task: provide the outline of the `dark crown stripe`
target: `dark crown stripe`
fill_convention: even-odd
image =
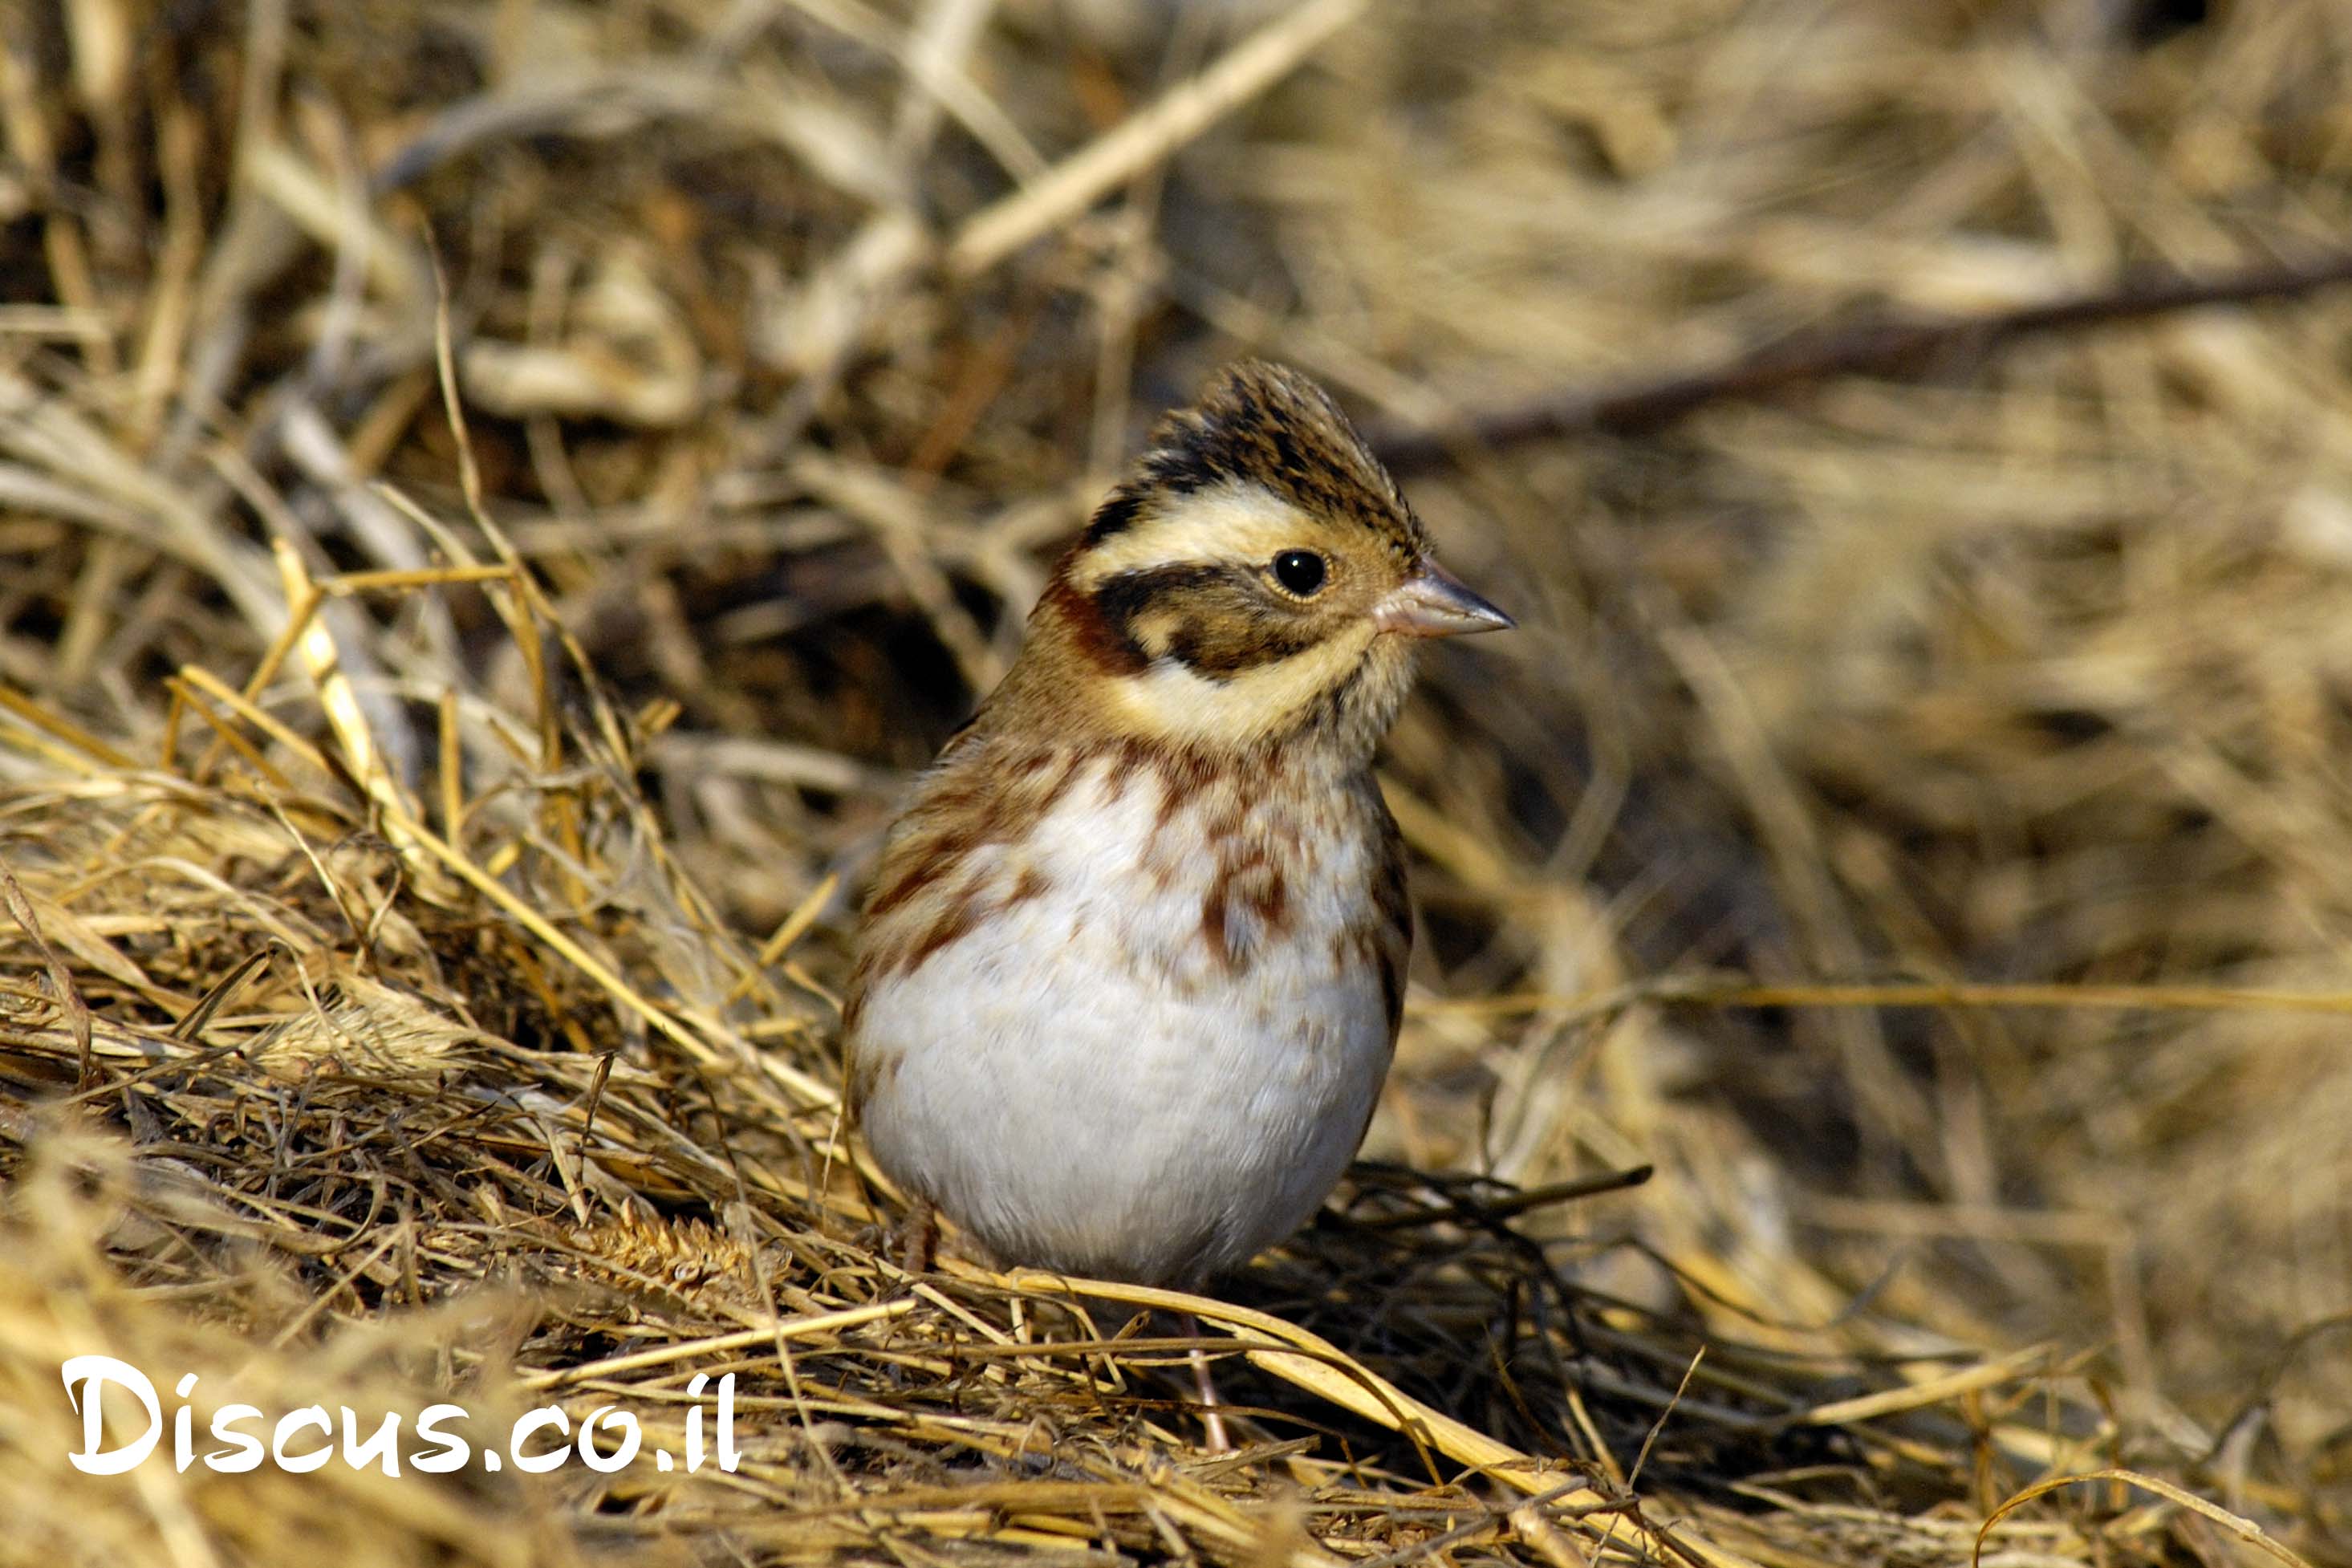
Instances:
[[[1312,514],[1360,522],[1402,550],[1418,549],[1422,532],[1392,480],[1335,404],[1309,381],[1276,366],[1247,361],[1228,369],[1196,405],[1166,415],[1126,478],[1097,508],[1086,531],[1085,543],[1097,545],[1157,513],[1160,499],[1191,495],[1227,483],[1255,483]]]
[[[1086,530],[1084,544],[1092,546],[1122,533],[1134,524],[1139,515],[1143,499],[1141,493],[1132,486],[1123,484],[1113,489],[1095,510]]]

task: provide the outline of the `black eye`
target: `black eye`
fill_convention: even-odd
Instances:
[[[1276,580],[1286,591],[1301,597],[1311,596],[1324,584],[1327,572],[1326,563],[1319,554],[1302,550],[1287,550],[1274,557],[1273,568]]]

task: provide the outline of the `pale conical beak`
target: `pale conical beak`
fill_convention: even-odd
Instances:
[[[1512,628],[1515,620],[1459,581],[1424,554],[1411,575],[1375,606],[1372,620],[1383,631],[1421,637],[1446,637]]]

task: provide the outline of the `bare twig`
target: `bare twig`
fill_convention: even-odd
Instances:
[[[2141,320],[2199,307],[2295,298],[2352,280],[2352,251],[2298,264],[2264,264],[2207,278],[2126,279],[2112,287],[1976,316],[1886,320],[1806,333],[1755,349],[1717,365],[1596,389],[1566,389],[1466,416],[1452,428],[1383,426],[1373,431],[1374,443],[1390,468],[1401,474],[1429,469],[1459,454],[1487,451],[1535,440],[1590,433],[1626,435],[1653,431],[1710,405],[1759,399],[1851,374],[1916,375],[1972,364],[2021,340],[2083,328]]]
[[[947,249],[951,272],[966,278],[984,272],[1033,239],[1074,217],[1095,201],[1195,138],[1217,120],[1266,89],[1363,12],[1363,0],[1309,0],[1250,34],[1214,63],[1030,184],[968,218]]]

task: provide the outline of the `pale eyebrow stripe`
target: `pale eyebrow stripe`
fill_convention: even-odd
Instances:
[[[1160,510],[1087,551],[1073,574],[1074,585],[1088,590],[1120,574],[1160,566],[1269,561],[1281,549],[1302,544],[1306,521],[1293,506],[1257,487],[1232,483],[1162,500]]]

